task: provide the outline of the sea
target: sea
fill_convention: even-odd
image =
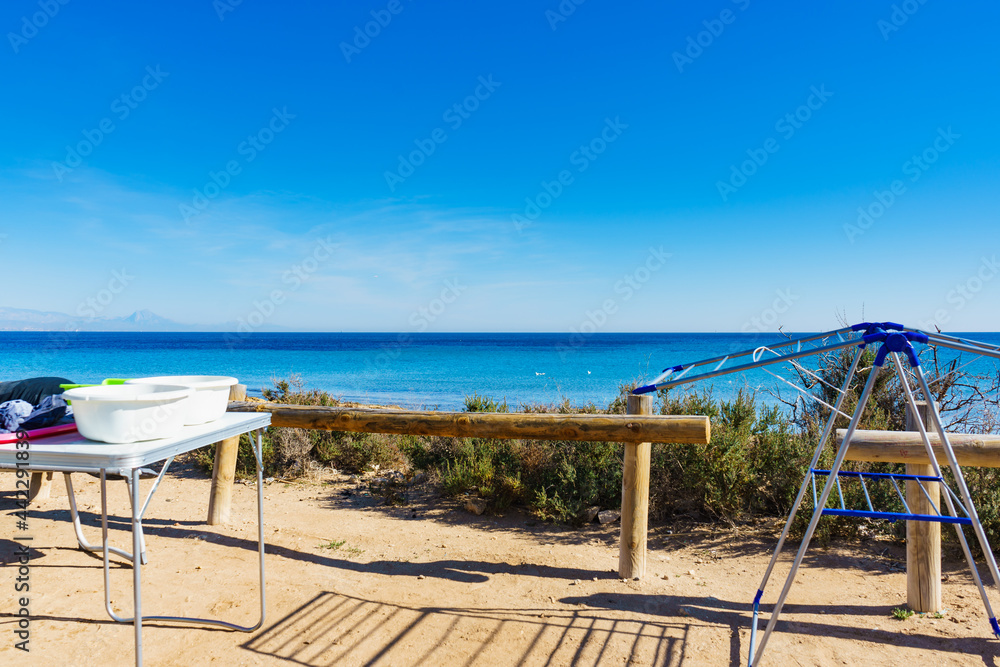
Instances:
[[[0,332],[0,381],[42,376],[61,376],[75,383],[100,383],[103,379],[169,375],[230,375],[249,387],[248,394],[258,396],[277,382],[296,378],[307,389],[323,390],[343,400],[372,404],[443,410],[462,410],[466,398],[477,395],[507,402],[512,408],[527,404],[560,404],[608,406],[621,392],[622,385],[649,382],[667,367],[770,345],[787,340],[779,334],[749,333],[594,333],[590,335],[550,333],[224,333],[54,332]],[[779,378],[759,369],[705,380],[687,387],[710,389],[718,399],[731,399],[739,389],[756,392],[766,402],[777,402],[773,390],[781,388],[786,399],[796,393],[778,378],[794,380],[794,372],[784,364],[769,367]],[[985,373],[995,368],[995,359],[972,359],[966,370]],[[1000,333],[953,334],[1000,346]]]

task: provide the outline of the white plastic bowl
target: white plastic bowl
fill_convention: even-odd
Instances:
[[[195,391],[186,404],[187,416],[184,421],[185,425],[195,425],[214,421],[226,412],[231,387],[239,382],[236,378],[225,376],[188,375],[190,376],[177,375],[130,379],[126,381],[125,385],[177,385],[191,388]]]
[[[88,439],[112,443],[127,443],[175,436],[183,428],[187,412],[185,403],[193,393],[192,389],[183,385],[102,385],[69,389],[61,395],[71,401],[78,431]]]

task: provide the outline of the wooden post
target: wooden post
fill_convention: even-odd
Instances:
[[[218,442],[216,448],[209,504],[207,523],[211,525],[222,525],[229,522],[231,509],[233,487],[239,444],[239,436]],[[237,384],[231,387],[229,401],[243,401],[246,397],[246,385]]]
[[[914,612],[937,612],[942,609],[941,582],[941,524],[937,522],[927,522],[907,521],[906,528],[907,562],[907,604]],[[906,501],[911,511],[920,514],[936,514],[916,481],[906,481]],[[930,464],[906,463],[906,475],[934,475]],[[936,432],[930,418],[927,401],[917,401],[917,407],[928,432]],[[940,508],[940,494],[939,483],[928,483],[923,484],[931,500]],[[911,431],[920,430],[908,405],[906,419],[906,430]]]
[[[622,578],[638,579],[644,576],[646,556],[651,443],[647,442],[624,444],[624,456],[619,566],[619,574]],[[627,399],[627,410],[629,415],[651,415],[653,403],[651,394],[639,395],[628,394]]]
[[[32,471],[29,484],[29,501],[49,499],[50,495],[53,476],[53,472],[49,471],[33,472]]]

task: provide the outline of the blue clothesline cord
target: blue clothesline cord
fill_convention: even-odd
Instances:
[[[868,472],[846,471],[842,470],[838,472],[838,476],[847,477],[888,478],[900,480],[918,481],[943,482],[943,478],[934,476],[918,475],[914,475],[899,473],[882,473]],[[819,475],[830,475],[830,470],[812,469],[809,472]]]
[[[837,509],[831,508],[822,510],[822,515],[866,518],[886,520],[893,522],[899,520],[944,523],[966,525],[972,525],[972,520],[967,517],[956,517],[944,515],[930,515],[906,513],[884,512],[861,510]]]

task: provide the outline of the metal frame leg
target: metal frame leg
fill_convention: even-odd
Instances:
[[[71,479],[71,473],[64,473],[64,477],[73,525],[78,544],[83,549],[89,551],[101,551],[103,547],[90,544],[85,538],[82,531],[82,527],[75,499],[75,495]],[[129,561],[132,561],[132,554],[115,547],[108,547],[109,551],[116,554]]]
[[[71,478],[72,473],[66,472],[64,476],[74,529],[79,546],[83,549],[89,551],[100,551],[102,547],[90,544],[83,535],[81,523],[75,499],[75,494]],[[144,534],[142,529],[141,520],[152,497],[173,460],[171,456],[165,463],[155,481],[139,514],[140,520],[139,531],[141,548],[139,553],[142,564],[148,564]],[[132,562],[133,557],[131,553],[114,547],[109,547],[110,551]],[[133,503],[131,477],[126,475],[125,479],[130,505]]]
[[[918,415],[916,421],[934,476],[942,478],[940,466],[935,455],[925,426],[919,416],[919,411],[916,407],[916,402],[906,377],[899,362],[898,354],[893,353],[898,376],[902,385],[907,402],[914,415]],[[962,526],[956,523],[954,527],[972,576],[982,598],[992,624],[995,618],[994,614],[963,530]],[[944,505],[952,516],[959,516],[953,502],[951,489],[944,485],[946,492],[944,496]],[[937,411],[936,405],[931,405],[931,409]]]
[[[121,623],[133,623],[135,628],[136,666],[142,666],[142,639],[141,630],[143,620],[195,623],[217,626],[244,632],[252,632],[260,628],[264,623],[266,611],[265,578],[265,550],[263,518],[262,432],[259,428],[251,437],[251,444],[256,459],[260,590],[260,617],[257,623],[251,626],[243,626],[219,620],[176,616],[143,616],[141,605],[141,567],[143,559],[133,560],[133,582],[134,616],[130,618],[119,617],[112,611],[110,600],[110,567],[109,554],[112,550],[108,543],[106,471],[101,469],[102,540],[105,598],[105,608],[111,619]],[[155,482],[145,503],[140,506],[139,468],[129,470],[132,513],[132,531],[133,553],[143,553],[141,521],[151,498],[159,483],[160,479]]]
[[[141,573],[143,558],[133,559],[133,585],[134,619],[135,661],[136,667],[142,667],[142,614]],[[139,495],[140,491],[139,484],[140,475],[138,467],[131,470],[132,483],[130,489],[132,517],[132,542],[133,554],[140,554],[142,549],[142,541],[141,522],[139,506]]]
[[[931,407],[930,413],[959,490],[960,496],[965,507],[966,515],[971,519],[974,532],[978,540],[996,587],[1000,590],[1000,575],[995,558],[986,536],[963,475],[938,412],[933,403],[931,392],[922,368],[918,365],[914,368],[921,390]],[[977,584],[987,612],[994,635],[1000,637],[1000,628],[970,552],[966,543],[964,534],[960,526],[956,524],[956,529],[964,549],[974,578]],[[930,450],[930,441],[921,425],[921,430],[924,434],[925,446]],[[945,498],[949,507],[954,515],[950,494],[946,494]],[[931,455],[932,464],[937,467],[936,459]],[[938,468],[937,476],[941,476]]]
[[[820,497],[814,509],[814,513],[802,540],[783,588],[773,609],[760,644],[755,654],[751,655],[749,666],[759,665],[762,656],[768,640],[774,628],[797,571],[801,563],[830,494],[835,486],[835,481],[854,435],[881,367],[876,365],[872,367],[854,413]]]
[[[759,606],[764,590],[783,547],[798,510],[809,486],[811,475],[806,475],[803,481],[793,506],[764,575],[754,600],[749,654],[752,659],[756,642],[757,622],[759,611]],[[810,470],[814,469],[817,465],[831,433],[853,379],[863,353],[863,349],[858,349],[853,360],[827,423],[823,431],[809,467]]]

